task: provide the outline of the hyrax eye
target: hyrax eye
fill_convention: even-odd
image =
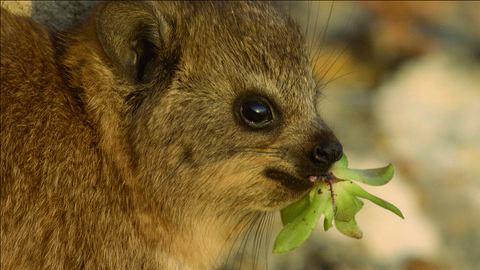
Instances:
[[[251,125],[255,127],[260,127],[266,124],[272,120],[272,112],[270,106],[260,101],[252,100],[248,100],[250,101],[245,101],[241,104],[240,109],[240,114],[243,119],[247,122],[247,124]]]

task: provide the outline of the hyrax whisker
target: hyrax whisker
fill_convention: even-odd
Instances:
[[[239,231],[242,236],[242,237],[235,239],[234,244],[230,245],[229,251],[226,257],[224,265],[228,268],[229,264],[234,264],[237,257],[239,253],[236,253],[234,257],[232,258],[232,252],[236,249],[240,250],[241,246],[241,244],[239,248],[238,243],[239,239],[243,244],[244,235],[246,231],[249,227],[244,224],[251,224],[257,217],[257,215],[247,215],[243,217],[242,217],[239,222],[235,225],[229,234],[225,243],[229,242],[235,231]],[[217,262],[223,260],[221,256],[217,257]],[[230,259],[233,259],[233,261],[230,261]]]
[[[240,256],[239,263],[240,261],[239,269],[242,269],[242,265],[244,261],[244,259],[246,259],[247,246],[249,242],[248,242],[250,235],[256,224],[261,216],[261,214],[258,214],[253,220],[253,221],[245,232],[243,236],[242,235],[242,240],[240,244],[240,253],[239,251]]]
[[[320,53],[321,53],[325,45],[326,39],[327,41],[326,35],[327,37],[328,30],[331,20],[333,12],[334,5],[334,1],[332,1],[331,4],[329,11],[328,18],[327,16],[326,22],[321,32],[321,34],[322,32],[320,45],[318,49]],[[317,36],[320,37],[320,35]]]

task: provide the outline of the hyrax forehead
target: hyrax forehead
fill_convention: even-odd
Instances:
[[[237,1],[231,2],[219,2],[184,3],[189,6],[179,27],[183,28],[184,34],[181,46],[182,56],[179,67],[185,77],[191,76],[198,83],[198,78],[208,78],[217,84],[224,83],[223,88],[234,87],[232,95],[244,91],[258,91],[281,103],[287,103],[291,106],[306,108],[312,104],[315,94],[314,83],[309,59],[299,27],[280,7],[270,3]]]

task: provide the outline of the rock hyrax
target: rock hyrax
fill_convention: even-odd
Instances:
[[[318,86],[313,78],[309,58],[298,26],[278,7],[270,3],[248,2],[119,2],[103,2],[97,6],[92,17],[80,26],[61,33],[54,33],[43,26],[14,16],[5,10],[1,11],[1,268],[9,269],[210,269],[222,263],[231,245],[257,217],[266,212],[278,210],[303,196],[312,186],[308,176],[324,174],[342,154],[342,146],[317,114]]]

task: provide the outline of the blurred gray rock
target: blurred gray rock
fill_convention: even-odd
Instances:
[[[98,1],[1,1],[1,6],[19,16],[28,17],[37,22],[48,26],[53,29],[60,30],[77,23],[83,20],[87,16]]]

